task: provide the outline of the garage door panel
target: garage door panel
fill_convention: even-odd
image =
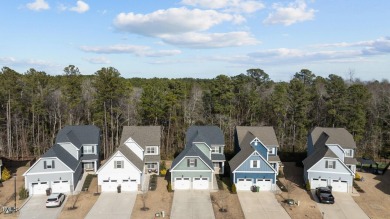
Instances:
[[[175,186],[174,184],[175,188],[173,189],[181,190],[190,189],[191,187],[191,181],[189,177],[184,177],[182,178],[178,177],[180,178],[175,178]]]
[[[198,190],[204,190],[209,188],[209,179],[204,177],[203,178],[197,177],[196,176],[193,180],[193,189]]]
[[[138,185],[136,181],[137,180],[123,180],[121,186],[122,191],[137,191],[138,189]]]
[[[102,192],[116,192],[117,190],[118,184],[117,180],[103,180],[101,187]]]
[[[53,181],[51,185],[52,191],[54,193],[69,193],[70,191],[70,185],[69,181]]]
[[[239,178],[238,180],[237,178],[236,189],[239,190],[246,191],[250,191],[250,189],[253,184],[253,183],[252,179],[247,179]]]
[[[46,194],[46,189],[50,187],[49,186],[48,182],[41,182],[37,183],[32,183],[32,194],[36,195],[45,194]]]
[[[336,180],[332,180],[331,184],[332,188],[332,191],[337,192],[348,192],[348,182],[346,181]]]
[[[328,185],[327,180],[325,179],[313,178],[311,181],[310,186],[311,184],[311,189],[315,189],[319,187],[327,187]]]
[[[259,190],[262,191],[271,191],[272,189],[272,180],[270,179],[257,179],[256,182],[256,186],[259,186]]]

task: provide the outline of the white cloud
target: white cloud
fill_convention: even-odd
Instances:
[[[191,10],[183,7],[181,8],[172,8],[165,10],[158,10],[149,14],[120,13],[114,21],[115,27],[119,30],[147,36],[158,36],[164,34],[178,34],[197,31],[204,31],[210,29],[210,28],[223,22],[242,23],[245,19],[241,16],[218,12],[214,10],[203,10],[195,9]]]
[[[48,3],[43,0],[35,0],[35,1],[31,3],[27,3],[26,6],[28,9],[36,11],[45,10],[51,9],[50,8],[50,7]]]
[[[89,52],[101,54],[117,54],[126,53],[133,54],[137,56],[156,57],[172,56],[176,55],[181,54],[181,50],[159,50],[155,51],[151,49],[151,48],[147,46],[129,45],[113,45],[111,46],[81,46],[80,49],[85,52]]]
[[[72,7],[68,10],[73,11],[80,13],[83,13],[89,10],[89,5],[83,1],[79,0],[78,2],[77,0],[77,5],[74,7]]]
[[[244,13],[252,13],[262,9],[265,7],[263,3],[259,1],[251,0],[212,0],[214,1],[206,0],[182,0],[181,3],[185,5],[210,9],[222,9],[226,11],[234,12],[239,13],[243,12]]]
[[[0,63],[4,64],[8,64],[16,62],[16,59],[12,57],[0,57]]]
[[[255,45],[261,43],[252,36],[247,32],[240,32],[218,33],[211,33],[207,34],[201,33],[192,32],[176,35],[165,35],[161,36],[162,40],[167,43],[185,47],[200,48],[212,48],[231,47],[240,46]]]
[[[100,57],[86,58],[87,61],[93,64],[107,64],[111,63],[110,60],[105,57],[101,56]]]
[[[381,37],[375,40],[362,41],[350,43],[345,42],[326,44],[315,45],[312,47],[317,48],[334,48],[353,47],[362,47],[362,50],[363,54],[368,55],[378,54],[383,53],[390,53],[390,37],[388,36],[386,37]]]
[[[282,24],[286,26],[288,26],[298,22],[301,22],[314,19],[314,15],[316,11],[316,10],[312,9],[308,9],[306,4],[304,0],[297,0],[294,2],[289,4],[286,7],[280,4],[274,4],[273,6],[274,12],[269,14],[267,18],[263,21],[263,23],[268,24]]]

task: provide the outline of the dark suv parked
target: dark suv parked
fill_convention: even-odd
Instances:
[[[323,203],[334,204],[334,197],[330,188],[326,187],[319,187],[317,188],[316,189],[316,194],[320,202]]]

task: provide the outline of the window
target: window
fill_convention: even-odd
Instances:
[[[275,153],[276,151],[277,150],[273,147],[274,148],[269,148],[268,150],[268,154],[277,154]]]
[[[83,148],[83,154],[95,154],[95,146],[89,145],[84,145]]]
[[[260,168],[260,161],[258,160],[251,160],[251,162],[250,167],[253,168]]]
[[[147,146],[146,148],[146,152],[147,156],[149,154],[157,155],[158,154],[157,150],[158,150],[156,146]]]
[[[187,167],[197,167],[197,159],[193,158],[191,158],[187,160]]]
[[[222,152],[223,147],[217,146],[215,146],[211,148],[211,152],[215,154],[217,153],[221,154]]]
[[[326,168],[331,169],[335,169],[336,167],[336,161],[326,161],[325,166]]]
[[[146,164],[148,169],[155,169],[155,163],[148,163]]]
[[[53,160],[49,161],[44,161],[44,169],[54,169],[55,167],[55,161]]]
[[[114,161],[114,168],[117,169],[124,168],[124,161]]]
[[[345,152],[345,156],[348,157],[353,157],[353,150],[351,149],[346,149]]]

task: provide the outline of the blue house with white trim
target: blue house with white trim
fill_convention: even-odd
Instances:
[[[235,149],[237,153],[229,162],[231,173],[231,179],[236,186],[236,190],[250,190],[251,186],[256,186],[260,187],[260,191],[270,191],[276,189],[276,177],[278,173],[280,160],[277,154],[278,143],[276,137],[273,127],[266,126],[262,127],[237,126],[235,133]]]

